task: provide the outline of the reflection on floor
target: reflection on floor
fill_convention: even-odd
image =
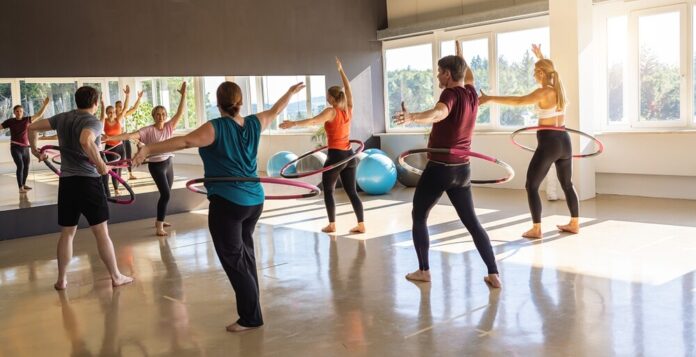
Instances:
[[[51,286],[55,278],[55,234],[0,243],[0,356],[119,354],[126,356],[164,355],[251,356],[366,356],[526,356],[689,355],[696,352],[696,239],[696,201],[606,196],[581,203],[583,229],[579,235],[558,234],[551,227],[567,220],[565,202],[545,203],[544,240],[530,241],[518,237],[530,223],[523,191],[476,189],[475,198],[479,214],[493,241],[504,286],[502,290],[491,290],[481,281],[486,269],[446,198],[431,213],[433,283],[416,285],[402,278],[418,264],[411,244],[410,215],[412,189],[399,189],[386,196],[364,197],[369,233],[361,237],[345,234],[355,220],[345,197],[339,197],[338,235],[328,236],[317,231],[326,222],[321,198],[295,201],[268,201],[256,234],[257,259],[265,327],[233,336],[223,328],[236,318],[234,296],[208,236],[206,210],[172,216],[173,236],[159,240],[152,236],[151,219],[114,225],[111,229],[122,269],[138,278],[135,284],[113,290],[88,230],[78,232],[67,293],[56,293]]]
[[[26,184],[34,189],[25,194],[19,194],[17,188],[15,172],[4,169],[0,174],[0,211],[21,208],[25,208],[53,204],[57,202],[57,196],[58,176],[51,171],[44,168],[31,170]],[[133,189],[136,194],[141,193],[158,191],[150,175],[146,166],[143,166],[133,171],[138,180],[129,180],[127,170],[124,169],[122,176]],[[177,164],[175,167],[175,182],[173,188],[183,188],[188,179],[202,176],[202,170],[201,166],[193,165]],[[112,193],[114,192],[112,184],[109,184]],[[125,190],[121,188],[121,194],[126,194]]]

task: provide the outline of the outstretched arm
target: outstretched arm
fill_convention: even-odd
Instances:
[[[179,122],[183,115],[185,106],[186,98],[187,85],[186,81],[184,81],[181,86],[181,88],[177,91],[181,94],[181,98],[178,106],[177,111],[174,116],[170,119],[170,121],[172,128],[176,128]]]
[[[336,57],[336,62],[338,71],[341,77],[343,84],[347,102],[347,106],[349,109],[353,107],[353,99],[351,87],[350,83],[343,69],[342,64],[338,57]]]
[[[135,132],[128,133],[124,133],[119,135],[106,137],[102,140],[105,141],[114,141],[135,140],[140,140],[140,136],[139,131],[133,131]]]
[[[35,120],[40,119],[42,118],[45,112],[50,101],[50,97],[46,97],[40,110],[32,116],[31,115],[30,122],[34,122]]]
[[[124,105],[123,108],[128,108],[130,99],[130,89],[129,85],[126,85],[126,87],[124,91],[125,95]],[[124,119],[126,112],[124,109],[118,116],[117,115],[116,121],[120,121]]]
[[[301,82],[290,87],[286,93],[275,103],[271,109],[255,114],[261,123],[261,131],[264,131],[277,117],[287,106],[291,97],[295,94],[302,90],[306,86]]]
[[[36,122],[29,125],[28,130],[28,137],[30,144],[32,153],[41,160],[43,160],[38,150],[37,146],[38,132],[42,132],[52,130],[49,120],[43,119],[45,120],[40,120]]]
[[[142,97],[144,92],[143,91],[139,91],[138,93],[137,91],[137,97],[136,101],[132,107],[126,111],[125,116],[126,117],[127,117],[133,114],[137,111],[138,108]]]
[[[161,142],[143,146],[135,156],[132,161],[135,166],[139,165],[149,156],[167,152],[171,152],[194,147],[203,147],[211,145],[215,139],[215,131],[211,123],[207,122],[187,135],[175,137]]]
[[[544,59],[543,53],[541,51],[541,44],[532,44],[532,51],[538,60]]]
[[[532,92],[523,96],[490,96],[486,94],[482,91],[480,91],[481,95],[479,97],[479,105],[485,104],[489,102],[507,105],[516,106],[529,105],[539,103],[544,97],[544,88],[539,88]]]
[[[328,121],[332,120],[336,116],[335,109],[331,108],[326,108],[318,115],[312,118],[307,119],[298,121],[285,121],[280,124],[280,129],[288,129],[294,127],[300,127],[315,126],[323,124]]]
[[[439,122],[446,118],[450,112],[448,108],[443,102],[438,102],[432,109],[418,113],[409,113],[402,101],[402,111],[395,114],[392,118],[396,125],[403,125],[411,123],[424,124],[430,124]]]

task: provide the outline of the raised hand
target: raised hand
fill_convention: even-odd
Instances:
[[[337,57],[335,57],[336,61],[337,69],[339,72],[344,70],[343,69],[342,64],[339,58]]]
[[[184,81],[181,86],[181,88],[177,91],[183,96],[184,96],[186,92],[187,88],[187,83],[188,82]]]
[[[299,92],[306,87],[303,82],[300,82],[290,87],[288,91],[289,92],[292,94],[295,94]]]
[[[541,44],[532,44],[532,51],[533,53],[539,60],[544,58],[542,53],[541,50]]]
[[[43,105],[44,106],[48,105],[48,104],[50,101],[50,97],[46,97],[44,100]]]
[[[144,92],[145,91],[140,90],[142,91],[137,92],[137,96],[139,99],[143,96]]]
[[[391,118],[394,120],[394,124],[397,125],[404,125],[409,123],[412,122],[412,118],[410,114],[406,108],[404,103],[402,100],[401,105],[401,111],[394,114],[395,115]]]
[[[130,93],[130,89],[129,85],[126,85],[126,89],[125,87],[124,92],[126,95],[127,97]]]
[[[479,104],[480,105],[485,104],[491,100],[491,97],[486,94],[481,90],[480,89]]]
[[[285,120],[287,121],[284,121],[278,126],[282,129],[288,129],[293,127],[294,125],[295,124],[291,121]]]
[[[463,59],[463,53],[461,45],[462,44],[458,41],[460,40],[455,40],[455,55],[458,57],[462,57]]]

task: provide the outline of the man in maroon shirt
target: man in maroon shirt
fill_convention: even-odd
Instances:
[[[26,185],[26,181],[28,176],[30,157],[29,143],[27,133],[28,126],[34,121],[42,117],[51,99],[47,97],[44,101],[42,107],[32,116],[24,116],[24,110],[21,105],[17,105],[13,108],[14,118],[10,118],[2,122],[1,126],[4,130],[9,128],[11,136],[11,142],[10,149],[11,155],[17,167],[16,174],[16,178],[20,193],[24,193],[32,188]]]
[[[468,157],[463,157],[447,154],[431,154],[414,193],[412,214],[413,222],[413,239],[419,263],[419,269],[405,276],[409,280],[430,282],[431,278],[428,259],[429,241],[427,218],[430,211],[437,203],[444,192],[446,192],[464,225],[470,233],[477,249],[487,267],[488,275],[484,277],[485,282],[496,289],[501,287],[495,258],[489,238],[485,230],[478,221],[474,208],[470,184],[470,170]],[[437,77],[442,93],[434,108],[420,113],[409,113],[402,102],[402,112],[396,113],[394,120],[397,125],[407,124],[412,122],[420,124],[432,124],[432,129],[429,139],[428,148],[452,148],[469,151],[478,107],[478,96],[474,84],[473,73],[467,65],[461,53],[461,46],[456,42],[457,55],[444,57],[439,60]]]

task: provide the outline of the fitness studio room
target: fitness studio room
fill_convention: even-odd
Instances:
[[[696,356],[696,147],[696,0],[160,0],[84,1],[10,0],[2,4],[7,15],[0,25],[8,40],[0,71],[0,356],[574,356]]]

